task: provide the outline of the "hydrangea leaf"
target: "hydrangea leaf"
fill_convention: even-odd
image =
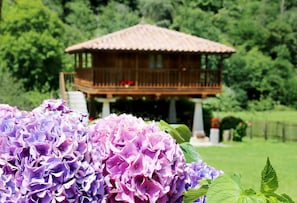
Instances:
[[[270,162],[269,158],[267,158],[266,164],[262,172],[261,177],[261,182],[260,193],[266,196],[267,201],[273,203],[273,202],[280,203],[278,202],[287,203],[294,203],[294,201],[286,194],[276,194],[275,191],[277,190],[278,186],[278,181],[276,172],[272,166]]]
[[[200,197],[204,196],[204,194],[205,196],[209,187],[209,186],[207,183],[206,185],[202,185],[202,186],[196,189],[193,189],[191,188],[187,191],[183,193],[184,195],[183,203],[191,203],[193,202]]]
[[[239,182],[240,178],[238,175],[228,176],[230,175],[221,175],[215,179],[209,187],[209,189],[207,193],[207,203],[229,202],[232,203],[266,203],[266,201],[265,196],[254,193],[250,190],[244,191],[241,187]]]
[[[261,179],[261,185],[260,189],[261,193],[266,194],[270,194],[275,192],[278,187],[278,182],[276,173],[274,169],[270,163],[270,161],[268,157],[266,163],[266,164],[262,172]]]
[[[227,202],[237,202],[242,191],[240,187],[240,185],[229,176],[227,175],[222,175],[215,179],[210,186],[209,189],[207,193],[207,201],[208,203]]]
[[[199,161],[200,159],[201,161],[201,157],[200,155],[196,150],[190,143],[186,142],[182,143],[181,142],[180,146],[184,154],[185,160],[186,158],[186,163],[190,163]]]
[[[180,135],[185,141],[185,142],[189,142],[191,137],[192,137],[192,133],[190,129],[184,124],[171,124],[171,125]]]
[[[178,131],[172,126],[166,122],[162,120],[160,120],[159,124],[159,128],[162,130],[167,132],[168,133],[175,139],[178,144],[185,142],[186,142],[186,141],[179,132],[180,131]]]
[[[279,200],[280,201],[286,203],[294,203],[293,199],[286,194],[281,194],[281,196],[280,194],[278,198]]]
[[[267,202],[272,203],[294,203],[294,202],[288,195],[284,194],[281,195],[274,193],[266,197],[267,201]]]

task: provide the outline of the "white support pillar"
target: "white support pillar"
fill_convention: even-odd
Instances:
[[[169,111],[169,116],[168,114],[169,119],[169,123],[175,124],[177,122],[176,111],[176,98],[170,98]]]
[[[110,102],[115,102],[115,99],[113,98],[99,98],[95,99],[99,102],[100,102],[103,104],[102,109],[102,118],[106,117],[110,115]]]
[[[192,131],[193,135],[197,134],[198,133],[204,133],[203,117],[202,106],[202,99],[196,98],[191,99],[195,104],[194,114],[193,121],[193,126]]]

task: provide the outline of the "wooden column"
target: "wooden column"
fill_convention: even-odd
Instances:
[[[75,53],[74,56],[74,67],[75,69],[78,68],[77,65],[77,53]]]
[[[139,87],[139,55],[140,54],[136,53],[135,68],[135,75],[136,73],[135,80],[135,89],[138,89]]]
[[[224,58],[223,55],[220,55],[218,66],[219,71],[218,72],[218,83],[220,86],[221,88],[222,86],[222,76],[223,62]]]
[[[204,84],[206,87],[207,83],[207,78],[209,77],[208,74],[207,70],[209,69],[208,59],[208,55],[206,53],[205,58],[205,71],[204,75],[205,73],[204,77],[205,75],[204,80]]]
[[[83,61],[82,57],[82,53],[79,53],[78,56],[78,61],[79,59],[78,64],[79,67],[77,68],[82,68]]]

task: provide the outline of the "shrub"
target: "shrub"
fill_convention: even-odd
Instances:
[[[247,123],[245,122],[240,118],[231,116],[227,116],[222,119],[220,123],[220,139],[222,139],[222,134],[224,130],[231,129],[233,130],[233,141],[242,141],[242,139],[245,135],[246,136]]]
[[[272,99],[268,97],[269,98],[262,98],[259,100],[252,100],[248,102],[248,108],[249,110],[258,111],[265,111],[274,109],[275,103]]]

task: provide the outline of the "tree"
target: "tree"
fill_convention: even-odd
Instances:
[[[155,0],[139,0],[139,9],[143,18],[147,20],[151,21],[160,26],[167,27],[169,27],[172,22],[174,7],[174,1],[170,0],[161,0],[163,1]]]
[[[2,68],[0,67],[0,104],[8,104],[11,106],[15,106],[22,110],[31,110],[42,103],[43,99],[44,100],[52,97],[52,92],[46,92],[32,91],[26,92],[21,82],[15,78],[11,76],[11,74]]]
[[[42,4],[40,0],[18,0],[14,6],[10,7],[3,18],[3,22],[1,24],[2,35],[0,35],[1,44],[0,45],[0,57],[5,67],[9,69],[13,76],[22,82],[26,90],[31,90],[35,89],[42,90],[47,86],[50,89],[58,89],[58,79],[62,64],[62,55],[64,46],[61,40],[63,33],[63,25],[55,14],[53,13]]]
[[[280,98],[281,103],[294,107],[296,110],[297,108],[297,87],[296,89],[297,83],[297,72],[295,71],[294,70],[293,75],[290,79],[286,80],[284,86],[285,90],[286,90],[282,96],[281,100]]]
[[[140,22],[140,19],[137,13],[130,10],[131,9],[124,4],[118,3],[114,1],[109,1],[108,5],[100,7],[99,22],[98,21],[99,33],[97,34],[105,34],[120,30],[121,29],[134,25]]]
[[[65,17],[65,23],[66,23],[71,26],[74,30],[73,34],[76,34],[81,33],[82,36],[84,36],[84,39],[88,39],[94,37],[95,32],[97,27],[97,18],[96,16],[91,9],[91,7],[88,1],[70,1],[72,2],[67,2],[65,5],[65,9],[69,10],[68,11],[67,13],[68,13]]]
[[[22,97],[23,90],[22,85],[19,81],[12,77],[8,72],[4,70],[0,67],[0,96],[1,94],[0,100],[0,104],[9,104],[12,106],[20,106],[21,104],[22,98],[19,97]]]
[[[0,20],[1,22],[2,14],[2,10],[3,0],[0,0]]]
[[[219,31],[214,25],[212,21],[212,17],[210,16],[214,15],[210,12],[209,13],[205,12],[196,6],[193,1],[183,0],[181,4],[177,4],[174,14],[173,18],[173,22],[171,26],[173,28],[180,31],[197,36],[209,39],[214,41],[218,41]]]

